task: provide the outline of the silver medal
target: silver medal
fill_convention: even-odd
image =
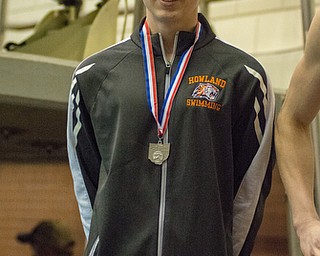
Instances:
[[[152,162],[158,165],[161,165],[164,161],[168,159],[170,148],[170,143],[164,143],[166,144],[160,143],[149,143],[149,146],[148,159]]]

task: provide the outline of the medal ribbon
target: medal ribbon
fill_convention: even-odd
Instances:
[[[190,48],[184,52],[180,58],[177,69],[170,83],[170,85],[166,94],[163,105],[161,111],[160,118],[158,112],[158,101],[157,92],[156,75],[155,68],[153,50],[152,51],[151,33],[147,22],[146,20],[140,32],[140,35],[142,43],[142,49],[144,64],[145,75],[146,83],[146,87],[147,99],[149,108],[153,115],[157,123],[158,131],[158,136],[160,140],[166,131],[169,119],[174,98],[177,92],[190,59],[193,49],[199,38],[201,30],[201,24],[202,23],[198,22],[196,28],[196,34],[194,42]]]

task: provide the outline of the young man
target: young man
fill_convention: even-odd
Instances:
[[[311,134],[311,123],[318,112],[320,108],[320,14],[318,10],[313,20],[308,33],[305,48],[305,53],[294,71],[285,100],[277,120],[276,138],[277,158],[280,173],[287,193],[293,216],[293,224],[300,241],[302,251],[305,256],[311,256],[320,255],[320,226],[319,217],[316,211],[314,203],[314,155]]]
[[[205,17],[197,13],[199,2],[194,0],[143,0],[146,7],[146,17],[129,39],[96,54],[83,61],[75,72],[70,97],[68,131],[68,148],[71,168],[83,223],[88,242],[85,255],[139,256],[190,255],[250,255],[262,217],[265,199],[269,192],[274,156],[272,149],[274,106],[274,97],[263,68],[253,57],[217,39]]]

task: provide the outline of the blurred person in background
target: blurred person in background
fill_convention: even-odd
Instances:
[[[19,242],[31,245],[34,255],[35,256],[70,256],[74,255],[73,251],[75,243],[69,231],[65,226],[58,222],[52,221],[43,221],[37,224],[31,232],[27,233],[21,233],[17,235],[17,239]]]

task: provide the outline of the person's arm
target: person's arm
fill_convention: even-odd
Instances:
[[[292,212],[293,220],[293,224],[300,241],[301,249],[304,255],[320,255],[320,223],[318,215],[315,208],[314,199],[314,154],[311,135],[311,123],[318,112],[320,107],[320,13],[318,12],[314,18],[307,36],[307,41],[304,55],[298,64],[292,76],[286,98],[278,116],[276,126],[275,137],[278,167],[288,197]]]
[[[82,96],[77,75],[80,75],[90,68],[84,68],[76,71],[74,76],[70,93],[68,112],[67,135],[67,141],[69,162],[74,184],[74,189],[80,212],[81,219],[86,237],[88,239],[91,222],[93,205],[98,185],[98,180],[101,163],[101,157],[99,153],[88,109]]]

